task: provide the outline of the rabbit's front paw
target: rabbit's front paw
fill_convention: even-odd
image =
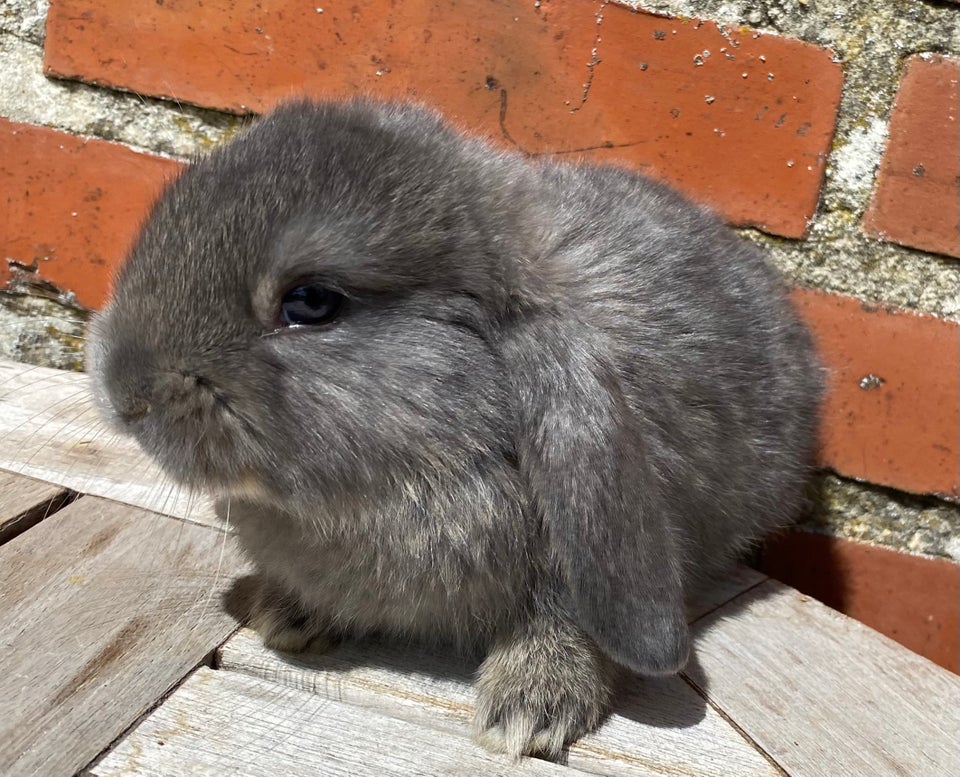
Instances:
[[[498,643],[481,666],[478,679],[478,700],[475,722],[477,740],[487,749],[506,753],[515,758],[524,755],[536,755],[556,760],[568,744],[595,728],[605,713],[610,695],[610,680],[613,669],[589,638],[569,623],[544,621],[526,624],[509,638]]]
[[[307,610],[294,595],[287,592],[273,582],[264,579],[253,602],[247,625],[258,632],[265,646],[270,649],[287,652],[303,652],[309,645],[312,650],[321,651],[333,646],[333,641],[326,637],[324,628],[318,617]]]

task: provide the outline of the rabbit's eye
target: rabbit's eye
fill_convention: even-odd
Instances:
[[[282,324],[287,326],[302,325],[321,325],[330,323],[337,317],[341,310],[344,300],[343,295],[318,285],[301,285],[293,288],[286,292],[281,301],[281,316]]]

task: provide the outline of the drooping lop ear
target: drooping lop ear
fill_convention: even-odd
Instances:
[[[671,674],[682,668],[688,658],[689,645],[678,556],[656,484],[645,456],[636,421],[600,334],[583,325],[541,313],[522,320],[504,336],[503,351],[513,383],[518,422],[517,442],[520,465],[544,521],[549,548],[568,591],[573,617],[607,655],[622,664],[644,674]]]

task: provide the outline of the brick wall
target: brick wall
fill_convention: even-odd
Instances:
[[[337,96],[359,92],[422,99],[495,142],[531,153],[622,163],[669,182],[713,208],[760,245],[794,282],[796,305],[811,326],[832,376],[821,436],[822,498],[805,526],[827,538],[780,537],[766,553],[767,568],[956,670],[960,472],[960,341],[957,320],[960,315],[960,129],[957,124],[960,7],[908,0],[892,11],[886,4],[829,0],[808,3],[653,0],[631,7],[610,2],[409,0],[403,3],[261,3],[254,0],[50,0],[0,0],[0,178],[7,203],[0,215],[0,254],[0,281],[20,294],[0,296],[0,349],[26,359],[40,332],[74,325],[106,299],[110,279],[153,196],[189,155],[230,137],[248,113],[259,113],[289,95]],[[936,575],[937,596],[928,585],[870,587],[878,567],[895,576]],[[905,561],[894,553],[877,566],[877,544],[925,552]],[[896,532],[883,529],[886,514],[895,515]],[[854,586],[824,586],[841,579],[860,581]]]

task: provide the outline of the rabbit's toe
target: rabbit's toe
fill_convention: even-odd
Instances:
[[[266,647],[275,650],[287,652],[302,652],[309,646],[313,650],[320,651],[330,648],[333,643],[325,634],[324,630],[317,617],[307,612],[295,597],[281,590],[274,584],[264,582],[251,610],[247,625],[257,631]]]
[[[477,740],[486,748],[512,756],[535,755],[557,760],[566,746],[597,726],[606,711],[610,692],[611,668],[590,642],[565,626],[557,629],[539,628],[525,632],[519,638],[497,645],[482,665],[478,679],[478,699],[475,723]]]
[[[265,646],[271,649],[287,652],[303,652],[314,637],[300,623],[286,619],[283,613],[270,610],[263,610],[254,614],[251,618],[249,626],[258,632]]]
[[[560,758],[565,746],[578,738],[592,728],[590,724],[567,716],[551,719],[545,718],[542,711],[521,705],[498,710],[491,725],[478,720],[476,738],[481,745],[492,752],[505,753],[516,759],[523,755],[539,756],[553,760]]]

